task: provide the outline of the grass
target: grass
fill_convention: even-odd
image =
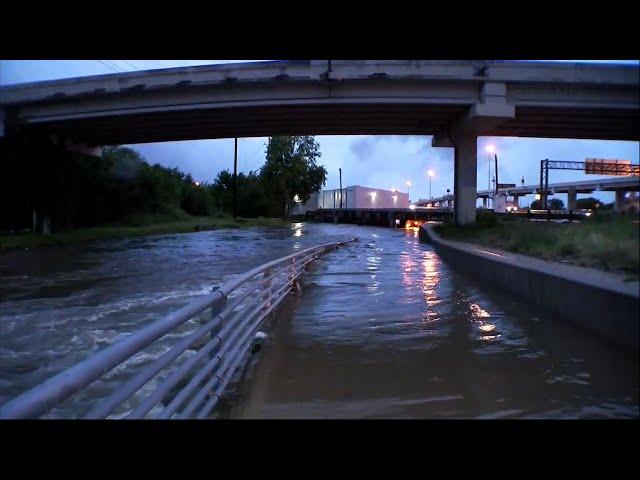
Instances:
[[[195,217],[180,211],[162,215],[141,215],[129,217],[119,224],[77,229],[45,236],[31,233],[4,235],[0,235],[0,252],[20,248],[31,248],[56,245],[65,245],[82,242],[105,239],[111,239],[173,233],[183,233],[228,228],[237,228],[257,226],[270,227],[277,227],[288,226],[289,222],[276,218],[233,218],[225,215],[202,217]]]
[[[460,227],[449,224],[443,224],[436,227],[436,231],[444,238],[452,240],[473,243],[540,258],[626,274],[629,280],[638,279],[640,267],[640,239],[638,219],[614,215],[598,215],[581,222],[559,224],[551,222],[501,221],[494,215],[479,216],[477,225]]]

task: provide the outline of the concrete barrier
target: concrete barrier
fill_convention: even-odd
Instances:
[[[625,282],[617,275],[586,268],[547,261],[526,256],[470,244],[445,240],[433,231],[432,225],[422,225],[419,238],[432,244],[439,255],[455,269],[469,274],[473,277],[508,292],[521,299],[554,314],[566,321],[595,333],[621,347],[638,352],[640,313],[640,285],[639,281]]]

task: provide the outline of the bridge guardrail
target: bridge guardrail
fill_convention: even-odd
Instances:
[[[210,294],[200,298],[152,323],[0,406],[0,419],[14,419],[35,418],[42,416],[163,337],[190,322],[192,331],[180,335],[170,348],[134,374],[106,398],[98,401],[83,417],[89,419],[107,418],[114,415],[130,419],[144,418],[153,410],[153,418],[206,418],[217,404],[234,373],[252,344],[255,333],[263,322],[294,287],[298,278],[310,263],[329,250],[356,240],[354,239],[315,246],[259,266],[224,283]],[[145,398],[142,388],[156,378],[158,383]],[[196,319],[208,310],[212,311],[208,322]],[[188,351],[196,352],[181,362],[173,362]],[[198,347],[193,347],[198,341],[205,342]]]

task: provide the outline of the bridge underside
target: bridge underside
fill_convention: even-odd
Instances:
[[[97,145],[147,143],[151,142],[281,135],[432,135],[443,131],[467,110],[467,105],[438,105],[374,104],[284,105],[177,110],[111,115],[84,116],[80,118],[43,121],[22,124],[22,128],[33,132],[54,133],[82,143]],[[515,118],[507,120],[483,133],[488,136],[511,136],[553,138],[628,140],[637,141],[640,130],[640,115],[638,110],[625,111],[602,109],[573,109],[545,107],[517,107]]]
[[[548,138],[563,138],[617,140],[637,141],[640,137],[640,110],[600,109],[571,109],[556,107],[529,107],[521,106],[516,108],[516,119],[508,120],[494,128],[488,135],[495,136],[514,136]]]

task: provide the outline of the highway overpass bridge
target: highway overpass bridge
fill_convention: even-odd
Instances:
[[[249,63],[151,70],[14,85],[0,88],[0,139],[44,137],[67,148],[91,152],[94,146],[197,139],[304,134],[326,135],[365,134],[433,135],[432,146],[454,148],[455,218],[461,224],[475,222],[477,136],[506,136],[640,140],[640,70],[638,66],[504,61],[340,61],[310,60]]]
[[[564,193],[568,194],[568,210],[576,210],[576,197],[577,193],[592,193],[595,191],[611,191],[616,192],[616,207],[618,210],[621,206],[626,192],[633,191],[640,191],[640,177],[636,176],[627,176],[623,177],[604,178],[582,181],[576,181],[557,183],[548,185],[548,193],[552,195],[559,193]],[[526,185],[499,189],[499,192],[517,198],[524,195],[540,193],[540,185]],[[415,203],[420,206],[436,206],[454,204],[454,195],[446,195],[431,199],[422,199]],[[493,197],[495,190],[478,190],[475,197],[486,199]]]

